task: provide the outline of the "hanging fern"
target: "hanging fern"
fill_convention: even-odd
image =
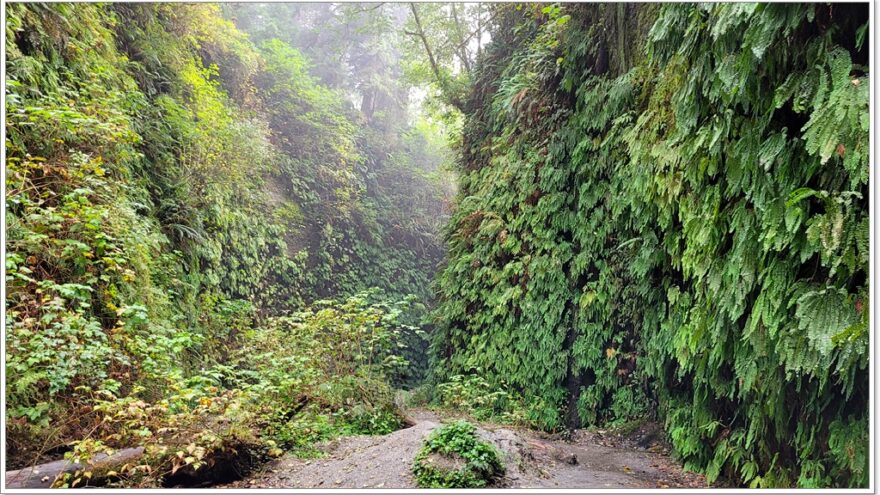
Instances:
[[[492,379],[503,379],[537,404],[531,418],[549,428],[620,421],[651,414],[664,420],[673,446],[687,467],[705,472],[710,482],[720,478],[750,486],[867,486],[868,352],[868,70],[864,35],[868,10],[856,6],[772,4],[681,5],[631,6],[622,20],[608,5],[566,6],[557,14],[521,11],[498,30],[530,34],[510,45],[490,44],[477,79],[465,147],[481,151],[464,157],[461,200],[449,228],[449,262],[439,281],[441,330],[434,337],[436,379],[478,367]],[[618,50],[621,31],[634,51]],[[561,28],[553,18],[570,16]]]

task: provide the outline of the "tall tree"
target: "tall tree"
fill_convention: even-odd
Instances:
[[[410,39],[407,45],[407,62],[408,74],[413,80],[433,87],[442,101],[460,111],[464,111],[465,98],[470,84],[473,70],[481,53],[482,46],[488,39],[486,28],[494,17],[493,11],[504,6],[486,8],[480,3],[447,3],[443,4],[427,3],[409,3],[409,17],[404,32]]]

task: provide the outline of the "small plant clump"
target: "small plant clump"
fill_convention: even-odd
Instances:
[[[476,426],[466,421],[458,421],[442,427],[431,433],[415,458],[412,468],[418,486],[422,488],[481,488],[505,473],[501,455],[497,449],[487,442],[480,439],[476,433]]]

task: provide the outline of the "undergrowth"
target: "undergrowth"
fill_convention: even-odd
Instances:
[[[453,423],[439,427],[428,436],[413,462],[412,470],[419,488],[483,488],[504,473],[503,456],[494,446],[479,438],[474,425],[465,421],[458,421]]]
[[[467,375],[455,375],[450,377],[448,381],[431,386],[428,392],[431,398],[430,403],[435,407],[465,414],[479,421],[487,421],[506,424],[535,427],[539,426],[530,421],[528,415],[528,409],[524,400],[521,396],[514,392],[502,381],[495,383],[487,381],[477,368]]]
[[[370,302],[370,292],[340,302],[322,301],[317,308],[289,316],[269,318],[263,326],[253,325],[236,338],[234,350],[228,359],[189,377],[177,376],[167,395],[152,400],[140,386],[123,395],[113,386],[96,389],[81,387],[80,392],[91,397],[95,427],[87,437],[74,443],[68,458],[85,461],[108,449],[139,446],[146,448],[144,458],[108,473],[94,473],[89,467],[58,481],[58,486],[79,486],[98,474],[124,486],[154,486],[184,470],[196,476],[199,470],[208,470],[221,458],[247,455],[268,458],[288,451],[305,458],[319,455],[314,444],[340,435],[389,433],[404,425],[396,405],[389,375],[407,362],[399,356],[401,327],[389,310],[398,305]]]

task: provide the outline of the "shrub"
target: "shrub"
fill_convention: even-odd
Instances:
[[[361,294],[342,301],[322,301],[320,309],[303,311],[293,316],[269,318],[262,324],[238,330],[227,361],[186,377],[178,370],[165,371],[166,393],[157,397],[138,385],[128,391],[109,379],[99,387],[79,386],[75,391],[90,405],[83,419],[97,424],[87,437],[74,443],[69,457],[85,461],[98,453],[117,448],[143,446],[146,454],[139,460],[107,476],[87,468],[58,480],[57,486],[76,487],[98,480],[124,486],[157,486],[169,483],[224,479],[223,471],[231,465],[245,472],[254,462],[289,451],[303,458],[320,455],[313,444],[341,434],[386,434],[403,426],[387,374],[404,363],[399,358],[396,315],[385,310],[394,304],[370,303],[368,294]],[[228,317],[247,315],[247,306],[222,303],[230,308]]]
[[[459,421],[442,427],[431,433],[415,458],[412,469],[419,487],[426,488],[482,488],[505,472],[500,453],[495,447],[479,438],[474,425],[465,421]]]
[[[436,402],[442,407],[464,412],[481,421],[495,421],[512,424],[531,425],[528,411],[521,397],[508,389],[504,382],[491,383],[481,374],[453,375],[449,381],[436,385]],[[476,370],[477,374],[482,370]]]

